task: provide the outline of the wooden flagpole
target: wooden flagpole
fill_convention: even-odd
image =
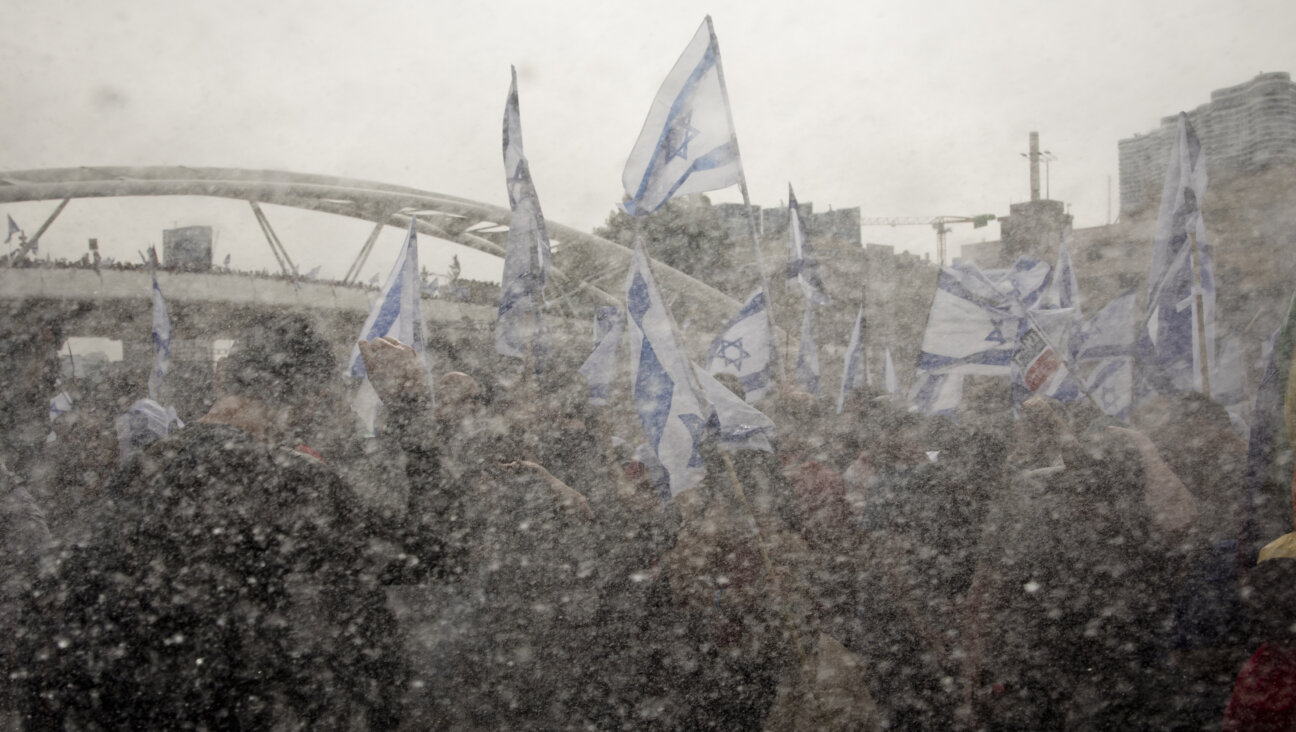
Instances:
[[[706,21],[710,38],[710,44],[715,56],[715,65],[738,167],[739,179],[738,183],[748,224],[748,229],[760,278],[761,285],[766,301],[766,309],[772,336],[775,329],[774,306],[768,279],[761,252],[757,227],[749,195],[743,162],[733,122],[733,117],[722,65],[720,50],[709,14]],[[776,371],[780,384],[786,382],[786,358],[779,356],[776,349],[771,348],[780,366]]]

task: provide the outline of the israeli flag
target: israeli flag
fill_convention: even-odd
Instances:
[[[884,365],[884,388],[888,394],[898,394],[900,391],[898,378],[890,350],[888,345],[885,350]]]
[[[700,388],[692,368],[677,343],[672,322],[641,246],[636,245],[627,281],[627,326],[634,402],[649,445],[668,475],[669,498],[697,485],[706,473],[699,447],[711,414],[703,410],[699,395]]]
[[[775,425],[768,417],[732,392],[712,376],[699,370],[696,374],[704,395],[711,405],[711,414],[709,425],[721,448],[729,451],[754,450],[773,452],[773,440],[775,433]]]
[[[807,301],[803,319],[796,376],[798,382],[806,392],[817,397],[819,393],[820,370],[818,350],[815,335],[815,322],[813,312],[813,305]]]
[[[1130,290],[1114,299],[1087,320],[1082,323],[1076,337],[1073,350],[1074,360],[1078,363],[1092,362],[1117,357],[1129,357],[1133,355],[1134,333],[1135,292]]]
[[[758,289],[743,304],[738,312],[712,342],[707,354],[706,369],[710,374],[729,373],[738,377],[745,390],[747,403],[756,403],[767,394],[773,383],[773,368],[771,326],[767,302],[763,291]]]
[[[708,15],[663,83],[653,102],[639,137],[633,147],[623,173],[623,184],[628,200],[623,206],[630,215],[645,215],[656,210],[672,197],[724,188],[740,181],[742,177],[741,164],[722,77],[718,44]]]
[[[941,415],[950,416],[955,415],[962,399],[963,374],[957,372],[927,373],[920,372],[911,391],[910,400],[918,411],[927,415]]]
[[[1071,261],[1068,238],[1063,234],[1060,239],[1057,266],[1053,269],[1050,285],[1044,301],[1044,306],[1063,309],[1068,308],[1079,308],[1081,301],[1076,273]]]
[[[592,352],[579,369],[579,373],[586,377],[589,391],[589,404],[602,406],[608,404],[616,371],[616,358],[624,328],[624,320],[619,309],[614,307],[606,308],[600,307],[595,322],[596,343]]]
[[[1134,381],[1134,360],[1130,357],[1116,357],[1098,361],[1086,380],[1087,388],[1104,413],[1122,420],[1128,422],[1132,411],[1132,397]]]
[[[616,327],[620,327],[622,316],[621,308],[614,306],[598,306],[595,311],[595,317],[593,331],[593,345],[597,346],[603,339],[606,334]]]
[[[1186,114],[1180,113],[1177,134],[1172,148],[1164,182],[1150,273],[1144,332],[1151,349],[1154,362],[1171,389],[1203,391],[1202,370],[1213,373],[1215,348],[1215,288],[1212,259],[1201,209],[1207,183],[1205,160],[1201,145]],[[1205,343],[1200,343],[1198,316],[1202,319]],[[1202,364],[1203,350],[1207,363]],[[1199,314],[1198,294],[1201,298]]]
[[[405,242],[388,277],[361,330],[359,339],[367,341],[389,335],[410,346],[423,358],[425,351],[424,326],[419,297],[420,288],[416,226],[416,220],[412,217]],[[348,374],[356,379],[366,375],[358,344],[352,350],[349,362]]]
[[[414,349],[426,369],[424,323],[421,310],[416,220],[412,217],[405,242],[388,277],[361,330],[359,339],[367,341],[386,336],[391,336]],[[368,429],[372,433],[380,400],[366,376],[358,344],[352,350],[346,371],[351,377],[364,380],[352,402],[352,407]]]
[[[169,313],[155,273],[152,278],[152,298],[153,310],[151,338],[154,349],[154,359],[148,385],[149,398],[159,402],[165,377],[170,368],[172,334]]]
[[[831,304],[831,300],[826,291],[819,270],[819,263],[812,251],[804,220],[800,216],[797,200],[789,183],[789,257],[786,275],[788,279],[796,279],[807,301],[819,305]]]
[[[22,231],[11,215],[7,215],[7,220],[8,232],[4,243],[8,244],[11,240],[14,234],[21,234]]]
[[[1007,303],[1004,294],[972,265],[964,263],[956,266],[942,268],[924,336],[918,366],[919,372],[954,371],[963,374],[1006,376],[1010,374],[1011,359],[1015,351],[1020,318]]]
[[[846,396],[851,391],[865,385],[868,380],[868,372],[863,337],[864,308],[861,304],[851,333],[846,353],[842,380],[836,407],[836,413],[842,413]]]
[[[1051,281],[1052,268],[1048,264],[1030,257],[1023,256],[1018,258],[1010,269],[985,271],[982,276],[996,287],[1008,300],[1022,309],[1035,309],[1043,306]],[[968,263],[967,267],[974,267]]]
[[[1129,420],[1133,402],[1135,340],[1134,328],[1135,292],[1130,290],[1117,297],[1080,325],[1071,347],[1074,363],[1089,370],[1085,380],[1087,390],[1104,413],[1125,421]]]
[[[529,353],[538,371],[549,352],[549,341],[541,313],[545,304],[545,289],[550,269],[551,251],[540,203],[530,175],[528,162],[523,152],[516,75],[514,68],[503,123],[503,153],[511,215],[503,273],[501,279],[501,294],[494,336],[496,353],[525,360]]]

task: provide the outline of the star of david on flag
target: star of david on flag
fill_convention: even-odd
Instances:
[[[665,79],[653,102],[639,137],[633,147],[623,173],[623,184],[628,200],[623,206],[632,215],[644,215],[656,210],[672,197],[718,189],[733,185],[741,179],[741,165],[726,93],[723,87],[718,45],[708,16]]]
[[[679,115],[672,123],[667,142],[668,155],[667,162],[677,158],[688,159],[688,143],[700,134],[698,130],[690,125],[692,114],[691,109],[687,113]]]
[[[925,414],[954,414],[961,399],[963,378],[967,375],[1011,376],[1011,358],[1016,350],[1016,334],[1020,321],[1009,302],[1012,298],[1007,292],[972,264],[962,263],[941,269],[922,344],[911,394],[914,405]]]
[[[675,338],[674,326],[641,247],[636,245],[627,282],[627,323],[634,403],[650,447],[668,475],[669,498],[694,486],[705,476],[699,448],[707,420],[699,394],[700,387]]]
[[[742,347],[742,338],[740,337],[732,341],[722,340],[721,344],[720,353],[724,361],[726,366],[732,366],[737,370],[741,371],[743,360],[752,356]]]
[[[1011,358],[1015,350],[1015,336],[1020,320],[1006,303],[1006,297],[972,265],[964,263],[957,266],[942,268],[923,340],[918,367],[918,371],[958,370],[966,374],[1009,376]]]
[[[771,325],[764,292],[758,288],[744,303],[718,336],[713,341],[709,349],[706,362],[706,369],[710,374],[729,373],[738,377],[745,390],[747,403],[759,401],[768,391],[773,381]]]
[[[987,334],[984,340],[987,342],[1002,344],[1008,342],[1002,331],[1003,326],[1006,321],[1003,319],[996,319],[992,321],[992,328],[989,334]]]

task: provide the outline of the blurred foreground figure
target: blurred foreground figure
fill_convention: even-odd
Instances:
[[[107,487],[102,514],[85,545],[64,549],[53,572],[31,593],[18,632],[18,654],[10,675],[29,728],[224,728],[257,729],[391,728],[398,722],[406,668],[397,631],[367,553],[365,514],[338,475],[298,441],[297,434],[312,422],[323,386],[338,373],[332,350],[303,316],[284,316],[245,330],[222,368],[217,402],[197,423],[153,443],[126,463]]]
[[[1261,549],[1259,563],[1248,575],[1249,592],[1245,595],[1249,636],[1255,651],[1238,672],[1225,713],[1222,728],[1229,732],[1247,730],[1270,731],[1296,729],[1296,628],[1291,621],[1296,608],[1296,533],[1288,533]]]

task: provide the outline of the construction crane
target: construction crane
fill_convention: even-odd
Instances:
[[[972,216],[956,216],[912,217],[872,218],[861,218],[861,226],[871,226],[886,225],[890,226],[915,225],[929,225],[937,232],[938,244],[938,261],[941,266],[945,265],[946,253],[946,235],[950,230],[948,224],[965,223],[972,223],[974,228],[982,228],[997,217],[993,214],[983,214]]]

